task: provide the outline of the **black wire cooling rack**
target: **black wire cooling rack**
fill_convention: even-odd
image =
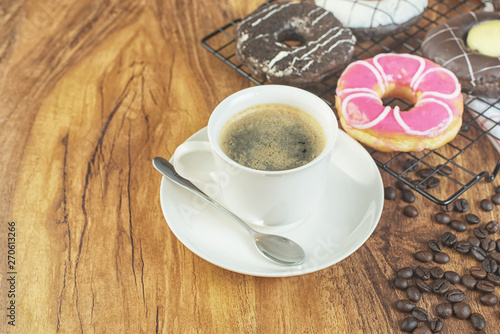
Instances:
[[[500,170],[500,159],[496,164],[491,173],[487,171],[475,172],[467,165],[467,161],[490,161],[497,158],[485,155],[497,151],[493,149],[482,150],[483,146],[491,146],[495,140],[500,140],[493,132],[499,125],[499,120],[491,118],[488,110],[500,106],[500,98],[496,100],[465,96],[465,108],[462,128],[455,139],[441,148],[431,151],[386,153],[367,148],[379,168],[383,170],[435,203],[441,205],[449,204],[482,179],[491,182]],[[450,5],[447,0],[437,0],[426,9],[421,20],[409,30],[389,37],[356,43],[353,60],[368,59],[380,53],[393,52],[421,55],[420,46],[427,31],[450,18],[470,11],[481,10],[482,2],[457,1]],[[236,30],[241,19],[236,19],[203,38],[202,45],[215,56],[256,85],[261,85],[266,83],[251,75],[245,65],[239,62],[235,55]],[[317,84],[306,89],[321,97],[331,106],[335,113],[334,99],[337,80],[341,71]],[[399,105],[402,111],[413,107],[401,99],[391,98],[383,101],[387,105]],[[478,122],[486,122],[486,126],[481,127]],[[481,106],[482,111],[477,109],[477,105]],[[489,170],[486,165],[483,170]],[[273,1],[263,4],[267,5]]]

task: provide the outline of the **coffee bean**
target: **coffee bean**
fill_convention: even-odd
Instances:
[[[444,270],[440,267],[437,266],[433,267],[429,270],[430,274],[430,276],[434,279],[440,279],[444,277]]]
[[[496,248],[499,253],[500,251],[500,240],[499,238],[496,242]]]
[[[417,175],[423,179],[424,179],[431,175],[434,171],[434,169],[428,168],[426,168],[419,170],[417,174]]]
[[[431,333],[430,329],[424,326],[421,326],[414,329],[415,330],[411,333],[416,334],[431,334]]]
[[[477,215],[470,213],[468,214],[466,214],[465,217],[466,222],[467,222],[474,225],[480,223],[481,220],[480,219]]]
[[[485,227],[481,226],[473,229],[473,233],[478,239],[482,239],[486,238],[489,234]]]
[[[414,278],[414,283],[421,292],[428,292],[432,291],[432,288],[426,283],[422,279],[416,278]]]
[[[500,226],[500,224],[496,221],[491,221],[487,223],[485,227],[489,234],[493,234],[497,232]]]
[[[411,189],[410,186],[409,186],[400,180],[397,180],[395,183],[395,187],[400,190],[409,190]]]
[[[449,290],[451,286],[450,282],[445,279],[437,279],[432,285],[432,291],[435,293],[440,295],[444,294]]]
[[[472,246],[470,251],[469,254],[473,256],[472,257],[479,261],[483,261],[486,257],[486,255],[485,251],[480,248],[481,247]]]
[[[494,251],[489,254],[490,258],[494,259],[497,263],[498,265],[500,262],[500,253],[495,251]]]
[[[457,220],[452,220],[449,225],[452,229],[458,232],[465,232],[467,229],[467,227],[465,223],[461,221]]]
[[[428,178],[426,181],[426,188],[431,189],[439,186],[441,181],[439,178],[432,176]]]
[[[477,279],[482,279],[486,278],[487,273],[482,268],[478,267],[471,267],[469,271],[472,276]]]
[[[494,195],[493,195],[491,199],[492,201],[495,205],[499,205],[500,203],[500,194],[498,193]]]
[[[489,238],[484,238],[486,239],[482,239],[480,245],[481,249],[483,249],[486,253],[490,253],[494,251],[496,247],[496,245],[495,241],[494,241]]]
[[[498,304],[498,298],[496,295],[492,294],[484,294],[479,297],[481,303],[486,306],[494,306]]]
[[[486,259],[482,261],[482,268],[488,273],[494,273],[497,271],[498,267],[498,265],[496,261],[490,258],[486,258]]]
[[[404,215],[411,218],[418,216],[418,210],[412,205],[407,205],[403,210]]]
[[[495,192],[498,193],[500,193],[500,187],[499,185],[496,189],[495,187]]]
[[[454,245],[453,247],[457,252],[462,254],[466,254],[470,251],[472,246],[471,245],[468,241],[457,241]]]
[[[420,188],[421,189],[426,188],[426,186],[425,182],[421,179],[416,179],[411,181],[412,185],[416,188]]]
[[[414,193],[410,190],[402,190],[401,195],[402,200],[407,203],[414,203],[415,201],[415,197]]]
[[[449,212],[453,211],[454,204],[453,203],[449,203],[445,205],[443,205],[441,206],[441,210],[445,212]]]
[[[461,283],[467,288],[471,290],[473,290],[477,282],[477,281],[473,276],[469,274],[466,274],[462,276]]]
[[[435,240],[431,240],[427,242],[427,245],[430,250],[434,252],[440,252],[442,249],[442,245],[439,241]]]
[[[477,290],[484,293],[491,293],[493,292],[495,288],[493,284],[493,283],[490,282],[485,280],[481,280],[476,283],[476,290]]]
[[[405,267],[398,270],[397,275],[398,277],[407,279],[413,277],[413,272],[414,274],[413,268],[409,267]]]
[[[406,290],[406,294],[408,299],[413,302],[419,302],[421,298],[421,291],[414,285],[410,285]]]
[[[423,322],[428,320],[429,316],[428,312],[424,309],[420,307],[415,307],[411,312],[412,314],[418,321]]]
[[[417,266],[414,272],[415,276],[423,280],[428,280],[430,277],[430,271],[426,268],[421,266]]]
[[[453,313],[452,304],[448,303],[441,303],[437,305],[436,309],[436,313],[439,317],[443,319],[447,319],[451,317]]]
[[[455,211],[460,212],[467,212],[469,208],[469,204],[467,200],[465,199],[457,199],[454,204]]]
[[[418,169],[419,165],[418,161],[414,159],[409,158],[402,162],[401,166],[402,170],[407,172],[412,171],[414,171]]]
[[[452,167],[451,167],[448,165],[443,165],[441,164],[437,166],[438,168],[438,172],[445,175],[451,175],[453,171]]]
[[[451,221],[451,216],[444,212],[440,212],[436,214],[435,217],[436,222],[440,223],[441,224],[449,224]]]
[[[482,199],[480,203],[480,208],[484,211],[488,212],[493,210],[493,204],[491,200],[487,199]]]
[[[429,320],[427,324],[427,325],[431,331],[431,332],[436,333],[438,333],[442,331],[444,327],[444,322],[440,319],[436,318],[432,318],[434,319]]]
[[[416,306],[414,303],[409,300],[405,299],[401,299],[403,300],[398,300],[396,303],[396,309],[401,312],[408,313],[410,313]]]
[[[457,240],[457,236],[450,232],[445,232],[441,237],[441,241],[444,246],[448,247],[452,247]]]
[[[473,326],[475,330],[482,330],[486,327],[486,323],[485,319],[481,314],[477,313],[474,313],[470,315],[470,319],[469,320]]]
[[[460,319],[464,320],[469,318],[472,312],[472,311],[468,303],[464,302],[460,302],[453,305],[453,312],[456,317]]]
[[[428,263],[432,261],[433,257],[433,256],[432,252],[424,250],[425,251],[419,251],[414,255],[415,259],[419,261],[424,263]]]
[[[388,200],[393,200],[396,198],[397,194],[397,192],[395,188],[390,186],[384,188],[384,198]]]
[[[473,246],[478,247],[480,246],[480,240],[477,238],[473,236],[469,236],[471,237],[468,237],[467,241]]]
[[[453,290],[449,290],[445,295],[445,298],[448,302],[453,303],[455,303],[463,301],[465,298],[465,292],[459,289],[451,289]]]
[[[400,327],[402,331],[407,332],[413,332],[414,329],[418,327],[418,320],[412,316],[404,319],[403,320]]]
[[[396,277],[393,281],[394,287],[400,290],[404,290],[408,288],[409,284],[407,279],[399,277]]]
[[[457,272],[451,271],[446,271],[444,274],[444,278],[450,282],[452,284],[458,284],[460,281],[460,276]]]
[[[437,263],[441,264],[445,264],[449,262],[450,260],[450,256],[447,254],[443,252],[437,252],[439,253],[434,253],[433,260]]]
[[[500,276],[494,273],[488,273],[486,277],[487,280],[492,283],[496,286],[500,286]]]

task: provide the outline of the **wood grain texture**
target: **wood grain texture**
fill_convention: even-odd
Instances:
[[[436,224],[432,217],[440,208],[418,195],[416,204],[421,214],[415,220],[403,217],[401,200],[386,202],[382,218],[372,237],[355,253],[338,264],[315,273],[290,278],[263,278],[241,275],[215,266],[198,257],[178,241],[166,224],[160,208],[159,195],[160,175],[152,168],[151,159],[158,155],[169,158],[177,146],[206,124],[213,108],[228,95],[252,84],[205,50],[199,42],[204,36],[232,20],[246,15],[260,5],[260,1],[213,0],[209,1],[141,0],[105,0],[89,1],[49,0],[44,3],[26,0],[0,3],[0,209],[0,333],[396,333],[405,315],[395,310],[394,303],[404,295],[391,286],[396,270],[407,265],[417,265],[411,254],[425,247],[425,241],[438,236],[448,228]],[[16,222],[17,283],[16,288],[16,327],[7,325],[6,226],[9,221]],[[499,157],[486,140],[479,151],[464,159],[475,169],[489,170]],[[487,333],[494,333],[500,321],[499,306],[487,308],[479,304],[476,292],[470,292],[468,299],[474,310],[483,313],[488,320]],[[497,181],[492,184],[481,182],[466,194],[474,212],[479,212],[478,201],[493,194]],[[453,319],[446,322],[445,333],[468,333],[473,331],[470,323]],[[463,274],[474,261],[455,255],[445,268]],[[427,295],[419,305],[431,311],[438,298]],[[498,220],[499,208],[489,213],[481,212],[482,221]],[[383,172],[384,183],[391,186],[395,180]]]

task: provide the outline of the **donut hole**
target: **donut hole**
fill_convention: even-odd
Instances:
[[[280,43],[289,47],[299,47],[305,45],[307,39],[295,30],[293,29],[287,29],[278,33],[277,37],[277,41]]]
[[[408,87],[401,87],[397,89],[389,87],[386,93],[382,98],[382,103],[383,101],[384,106],[389,106],[392,108],[398,106],[401,112],[409,111],[413,108],[416,101],[410,88]]]

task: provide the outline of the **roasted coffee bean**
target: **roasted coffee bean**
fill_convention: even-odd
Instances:
[[[403,320],[401,323],[401,330],[405,332],[413,332],[414,329],[418,327],[418,320],[412,316],[404,319]]]
[[[480,219],[477,215],[470,213],[468,214],[466,214],[465,217],[466,222],[470,223],[468,224],[474,224],[472,225],[479,224],[481,220]]]
[[[413,332],[411,333],[416,334],[432,334],[429,328],[428,328],[424,326],[420,326],[416,328],[415,328]]]
[[[428,168],[426,168],[419,170],[417,174],[417,175],[423,179],[424,179],[431,175],[434,171],[434,169]]]
[[[440,224],[449,224],[451,221],[451,216],[444,212],[440,212],[435,215],[435,220]]]
[[[443,319],[447,319],[451,317],[453,313],[452,304],[448,303],[441,303],[437,305],[436,310],[436,315]]]
[[[471,246],[470,242],[466,241],[457,241],[454,245],[453,247],[457,252],[462,254],[466,254],[470,251],[472,246]]]
[[[401,312],[408,313],[410,313],[416,306],[414,303],[409,300],[405,299],[401,299],[403,300],[398,300],[396,303],[396,309]]]
[[[402,200],[407,203],[414,203],[415,201],[415,197],[414,193],[410,190],[402,190],[401,195]]]
[[[485,227],[489,234],[493,234],[497,232],[500,226],[500,224],[496,221],[491,221],[487,223]],[[500,197],[500,194],[499,195]]]
[[[491,199],[492,201],[495,205],[499,205],[500,203],[500,194],[496,193],[498,194],[493,195]]]
[[[465,199],[457,199],[454,204],[454,207],[455,211],[460,212],[467,212],[469,208],[469,204],[467,200]]]
[[[486,306],[494,306],[498,304],[498,298],[496,295],[492,294],[484,294],[479,297],[481,303]]]
[[[445,232],[441,237],[441,241],[444,246],[448,247],[452,247],[455,243],[457,240],[457,236],[450,232]]]
[[[393,281],[394,287],[400,290],[405,290],[408,288],[409,284],[407,279],[399,277],[396,277]]]
[[[464,302],[459,302],[453,305],[453,312],[456,317],[460,319],[464,320],[469,318],[472,312],[472,311],[468,303]]]
[[[414,285],[410,285],[406,290],[406,294],[408,299],[413,302],[419,302],[421,298],[421,290]]]
[[[465,298],[465,292],[459,289],[451,289],[445,294],[445,298],[448,302],[455,303],[463,301]]]
[[[486,277],[487,280],[492,283],[496,286],[500,286],[500,276],[494,273],[488,273]]]
[[[421,279],[417,278],[414,278],[414,283],[420,291],[424,292],[428,292],[432,291],[432,289],[426,282]]]
[[[425,182],[421,179],[416,179],[411,181],[412,185],[416,188],[420,188],[421,189],[426,188],[426,186]]]
[[[441,181],[439,178],[432,176],[426,180],[426,188],[431,189],[439,186]]]
[[[418,321],[423,322],[428,320],[429,316],[428,312],[424,309],[420,307],[415,307],[411,312],[412,314]]]
[[[493,283],[490,282],[485,280],[479,280],[476,284],[476,290],[477,290],[484,293],[491,293],[494,291],[495,287],[494,287]]]
[[[429,270],[430,274],[430,276],[434,279],[442,279],[444,276],[444,270],[440,267],[437,266],[433,267]]]
[[[500,251],[500,240],[499,238],[496,242],[496,248],[499,253]]]
[[[418,211],[415,206],[411,205],[407,205],[403,210],[403,214],[408,217],[412,218],[418,216]]]
[[[464,222],[457,220],[452,220],[449,225],[452,229],[458,232],[464,232],[467,230],[467,226]]]
[[[433,258],[433,260],[437,263],[441,264],[445,264],[449,262],[450,261],[450,257],[447,253],[441,252],[437,252],[439,253],[434,253]]]
[[[397,192],[395,188],[390,186],[384,188],[384,198],[388,200],[393,200],[396,198],[397,194]]]
[[[439,241],[435,240],[431,240],[427,242],[427,245],[430,250],[434,252],[440,252],[442,249],[442,245]]]
[[[469,236],[471,237],[468,237],[467,241],[471,243],[472,246],[479,247],[480,245],[480,240],[477,238],[473,236]]]
[[[414,159],[410,158],[409,158],[402,162],[401,167],[403,171],[407,171],[407,172],[411,171],[415,171],[418,169],[419,165],[418,161]]]
[[[485,251],[480,248],[481,247],[472,246],[470,252],[468,253],[477,260],[479,261],[483,261],[486,257],[486,255]]]
[[[438,168],[438,172],[445,175],[451,175],[453,172],[453,168],[448,165],[443,165],[441,164],[437,166]]]
[[[454,204],[453,203],[449,203],[445,205],[443,205],[441,206],[441,210],[445,212],[449,212],[453,211]]]
[[[497,271],[498,267],[498,265],[496,261],[490,258],[486,258],[486,259],[482,261],[482,268],[488,273],[494,273]]]
[[[472,276],[477,279],[482,279],[486,278],[487,273],[482,268],[478,267],[471,267],[469,271]]]
[[[480,203],[480,208],[484,211],[488,212],[493,210],[493,204],[491,200],[487,199],[482,199]]]
[[[432,285],[432,291],[437,294],[444,294],[449,290],[451,286],[450,282],[445,279],[439,279],[435,281],[434,281]]]
[[[428,263],[432,261],[433,257],[433,256],[432,252],[425,250],[423,251],[419,251],[414,255],[415,259],[419,261],[424,263]]]
[[[489,254],[490,259],[491,258],[494,259],[497,263],[498,265],[500,262],[500,253],[495,251],[494,251]]]
[[[437,318],[432,318],[434,319],[429,320],[427,324],[427,325],[431,331],[431,332],[436,333],[438,333],[442,331],[444,327],[444,323],[441,319]]]
[[[495,187],[495,192],[498,193],[500,193],[500,187],[499,185],[496,189]]]
[[[470,319],[469,320],[473,326],[475,330],[483,330],[486,326],[486,321],[482,314],[476,313],[474,313],[470,315]]]
[[[426,268],[421,266],[417,266],[414,272],[415,276],[423,280],[428,280],[430,277],[430,273],[429,269]]]
[[[486,238],[481,240],[480,245],[481,249],[483,249],[486,253],[490,253],[494,251],[496,247],[496,245],[495,241],[494,241],[489,238]]]
[[[486,238],[489,234],[485,227],[481,226],[473,229],[473,233],[478,239],[482,239]]]
[[[402,278],[406,278],[407,279],[413,277],[414,269],[410,267],[406,267],[399,269],[397,273],[397,276]]]
[[[400,190],[409,190],[412,188],[400,180],[397,180],[395,183],[395,187]]]
[[[450,282],[452,284],[458,284],[460,281],[460,276],[457,272],[451,271],[446,271],[444,274],[444,278]]]
[[[473,290],[477,282],[477,281],[473,276],[469,274],[464,274],[461,279],[461,283],[467,288],[471,290]]]

